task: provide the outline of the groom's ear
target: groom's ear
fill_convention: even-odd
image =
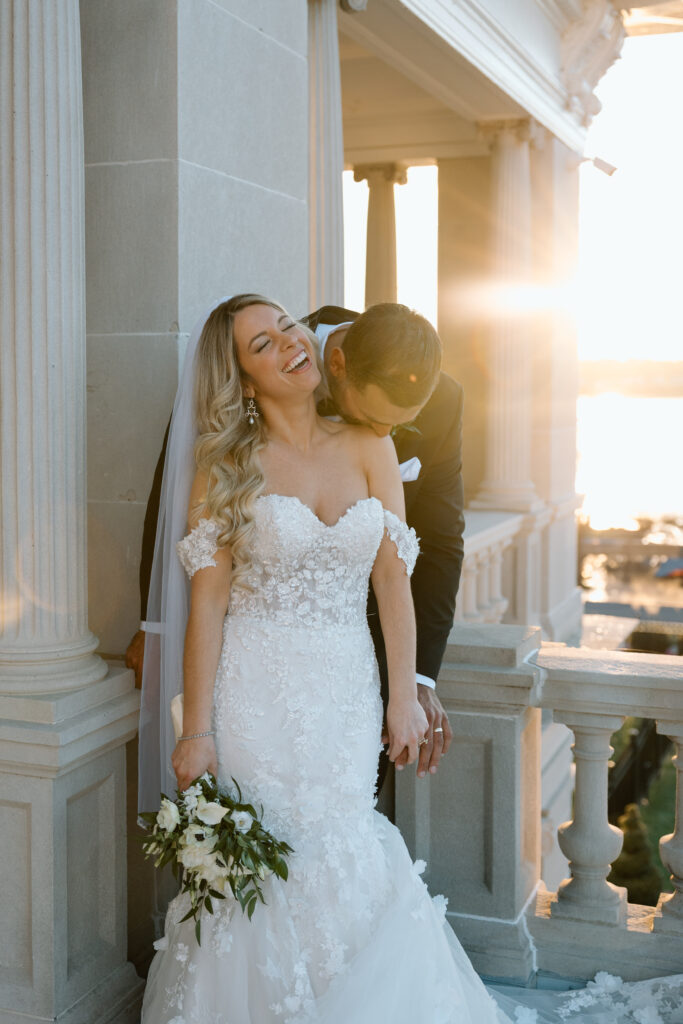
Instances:
[[[329,370],[338,382],[344,382],[347,375],[345,356],[343,351],[340,347],[334,346],[330,353],[328,367]]]

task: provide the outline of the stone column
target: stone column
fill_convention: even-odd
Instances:
[[[492,277],[488,363],[489,382],[486,466],[485,476],[473,505],[504,510],[531,510],[538,506],[531,475],[531,419],[533,336],[527,317],[517,304],[521,293],[518,288],[532,284],[531,183],[529,152],[530,128],[527,121],[509,121],[487,126],[484,131],[492,136]]]
[[[141,986],[126,958],[125,789],[124,743],[136,732],[137,704],[129,671],[107,672],[107,665],[93,654],[97,641],[87,628],[85,529],[85,383],[83,151],[79,11],[78,0],[44,3],[33,0],[0,0],[0,235],[1,239],[0,372],[2,431],[0,510],[1,575],[0,588],[0,862],[13,867],[0,882],[0,1018],[4,1021],[68,1020],[72,1024],[116,1021],[135,1010]]]
[[[106,675],[106,665],[92,653],[98,643],[87,627],[85,501],[85,377],[83,156],[78,5],[74,0],[58,5],[2,0],[2,80],[0,101],[2,297],[0,317],[2,447],[0,453],[0,511],[1,531],[0,584],[0,690],[6,693],[56,691],[92,682]]]
[[[336,0],[308,0],[309,47],[308,57],[309,73],[309,198],[310,234],[310,284],[309,309],[316,309],[325,304],[343,305],[343,223],[342,176],[344,161],[342,123],[342,107]]]
[[[357,166],[354,170],[354,179],[358,181],[367,180],[369,188],[367,235],[365,303],[366,308],[379,302],[397,302],[396,229],[394,193],[394,184],[405,184],[407,179],[406,169],[395,163]]]

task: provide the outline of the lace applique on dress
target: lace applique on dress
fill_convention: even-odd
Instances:
[[[409,527],[393,513],[384,509],[384,526],[390,540],[395,544],[398,557],[404,562],[407,576],[411,576],[419,553],[419,542],[414,529]]]
[[[202,517],[191,532],[184,538],[176,544],[176,550],[182,565],[190,578],[200,569],[216,565],[214,557],[218,549],[217,539],[219,534],[219,526],[213,521]]]

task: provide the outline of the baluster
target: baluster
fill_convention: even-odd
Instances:
[[[489,600],[492,610],[492,622],[501,622],[509,603],[502,593],[502,567],[504,544],[498,543],[492,547],[489,562]]]
[[[478,611],[477,602],[477,555],[472,555],[464,560],[462,572],[463,579],[464,613],[464,619],[468,624],[478,623],[482,620]]]
[[[574,819],[558,827],[558,839],[560,848],[569,861],[571,877],[561,883],[551,911],[553,915],[600,923],[622,925],[626,923],[626,890],[605,881],[611,865],[619,854],[623,840],[621,831],[608,823],[607,810],[608,761],[613,752],[609,737],[621,726],[621,717],[569,712],[556,712],[554,718],[572,728],[575,739],[573,747],[576,765]]]
[[[653,931],[683,934],[683,743],[683,726],[668,726],[663,723],[657,723],[658,731],[666,734],[676,744],[676,753],[673,759],[676,770],[675,824],[673,833],[662,837],[659,846],[662,861],[671,873],[671,880],[674,887],[674,893],[661,893],[657,907],[653,925]]]
[[[483,622],[491,622],[493,618],[493,609],[490,599],[490,559],[491,553],[490,548],[485,548],[478,554],[477,559],[478,572],[477,581],[477,590],[478,588],[477,601],[478,609]]]

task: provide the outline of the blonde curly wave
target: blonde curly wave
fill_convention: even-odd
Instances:
[[[261,416],[251,425],[245,415],[244,383],[247,379],[240,367],[234,335],[234,316],[241,310],[252,305],[265,305],[286,313],[279,304],[259,294],[246,293],[235,296],[215,308],[207,320],[198,343],[195,385],[195,404],[199,434],[195,447],[195,458],[198,469],[206,473],[208,484],[207,494],[192,512],[214,520],[220,527],[218,547],[231,545],[233,561],[232,581],[247,586],[251,564],[247,554],[248,543],[253,532],[255,500],[264,492],[265,478],[258,454],[266,444],[265,428]]]

